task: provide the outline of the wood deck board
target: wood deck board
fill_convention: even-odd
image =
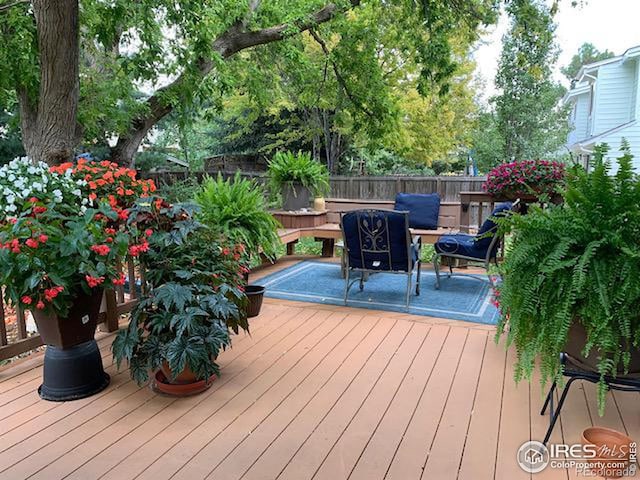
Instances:
[[[112,375],[112,385],[101,394],[82,400],[57,404],[40,400],[35,392],[42,375],[42,354],[36,355],[0,372],[0,479],[190,479],[256,480],[289,479],[434,479],[438,480],[575,479],[575,472],[551,470],[530,477],[519,469],[515,461],[516,450],[525,440],[542,438],[549,418],[538,414],[543,400],[537,376],[532,383],[513,384],[513,353],[494,343],[492,327],[387,312],[267,300],[262,315],[252,321],[252,336],[236,336],[233,348],[221,355],[222,376],[205,394],[180,400],[160,395],[131,381],[126,370],[116,371],[109,350],[113,335],[99,335],[99,343],[107,371]],[[622,429],[636,439],[640,434],[639,394],[619,392],[608,396],[606,416],[597,417],[595,386],[576,381],[551,441],[578,442],[583,429],[593,424]]]

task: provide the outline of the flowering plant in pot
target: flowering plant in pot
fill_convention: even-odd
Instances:
[[[140,232],[152,228],[148,250],[139,255],[147,274],[150,289],[133,311],[128,328],[119,332],[112,347],[117,364],[127,360],[132,378],[141,384],[148,381],[150,372],[154,374],[156,387],[166,393],[182,395],[193,394],[205,390],[220,370],[215,361],[220,351],[231,344],[230,331],[248,330],[248,324],[240,313],[245,303],[243,275],[245,267],[233,248],[225,246],[219,235],[193,219],[194,207],[185,205],[170,205],[160,201],[153,201],[133,207],[131,218]]]
[[[496,197],[515,200],[516,198],[537,200],[541,195],[552,196],[564,185],[566,175],[564,164],[556,161],[538,160],[526,160],[506,163],[497,166],[488,173],[486,182],[483,184],[483,188],[487,193]]]
[[[598,397],[600,412],[604,409],[606,390],[605,376],[617,377],[640,373],[640,251],[638,240],[640,229],[640,183],[632,168],[632,158],[627,144],[623,142],[616,175],[610,175],[610,163],[605,160],[608,146],[597,146],[591,171],[576,167],[569,173],[563,204],[543,208],[534,205],[527,215],[514,215],[497,221],[504,233],[512,233],[512,239],[501,268],[502,280],[498,298],[501,314],[497,336],[506,335],[508,344],[513,344],[517,350],[516,379],[529,378],[538,363],[543,381],[561,381],[562,375],[561,352],[565,352],[581,368],[599,374]]]
[[[126,233],[111,231],[108,224],[119,217],[111,207],[83,196],[84,180],[73,179],[71,175],[51,172],[45,164],[32,164],[27,158],[11,162],[0,170],[0,184],[6,203],[0,217],[0,282],[5,288],[5,298],[10,303],[32,311],[42,339],[48,346],[45,356],[45,380],[40,394],[46,399],[63,400],[85,396],[106,385],[108,378],[102,369],[99,351],[93,339],[103,290],[125,281],[116,268],[116,259],[126,253],[129,239]],[[77,368],[75,377],[67,368],[80,365],[79,359],[83,359],[88,368]]]

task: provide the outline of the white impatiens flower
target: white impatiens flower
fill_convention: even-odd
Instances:
[[[54,204],[72,206],[77,205],[77,211],[81,215],[80,207],[89,203],[88,199],[82,198],[86,182],[73,180],[71,168],[61,174],[51,171],[49,166],[45,162],[34,163],[27,157],[13,159],[9,164],[0,167],[0,222],[6,220],[10,215],[14,217],[31,208],[30,204],[26,200],[33,196],[46,205]]]

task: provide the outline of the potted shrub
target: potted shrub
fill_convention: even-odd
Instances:
[[[234,244],[243,245],[250,260],[254,260],[261,254],[271,261],[275,260],[278,248],[281,244],[277,231],[280,225],[268,211],[265,200],[265,193],[262,187],[254,181],[241,178],[239,173],[232,179],[224,180],[220,174],[216,179],[207,178],[202,187],[196,194],[195,198],[200,207],[198,219],[211,228],[230,240]],[[245,292],[248,298],[247,316],[252,318],[260,313],[265,287],[258,285],[248,285]]]
[[[598,400],[601,413],[604,406],[606,386],[603,380],[605,375],[614,376],[640,372],[640,250],[638,240],[640,232],[640,184],[632,169],[632,158],[627,144],[623,144],[616,175],[610,176],[610,164],[604,160],[608,147],[600,146],[596,149],[591,173],[576,166],[568,177],[563,205],[552,205],[545,209],[534,205],[526,216],[514,215],[497,221],[505,232],[513,235],[502,268],[503,280],[498,290],[501,313],[498,336],[506,335],[508,344],[514,344],[517,351],[516,379],[530,376],[538,359],[543,381],[562,379],[560,352],[566,352],[584,368],[599,372]]]
[[[564,184],[565,180],[565,166],[561,162],[542,160],[525,160],[501,164],[497,166],[488,173],[486,181],[483,185],[483,189],[489,194],[499,199],[512,200],[519,199],[530,202],[538,201],[541,196],[553,197]]]
[[[311,195],[322,196],[329,193],[329,174],[326,167],[313,159],[309,153],[300,151],[296,154],[289,152],[277,152],[269,163],[268,168],[268,175],[270,188],[273,194],[281,193],[283,201],[283,210],[294,211],[309,207]]]
[[[149,290],[132,312],[129,327],[119,332],[112,347],[118,367],[124,359],[128,362],[132,378],[141,384],[148,380],[150,372],[154,374],[156,388],[166,394],[187,395],[198,393],[208,388],[220,369],[215,361],[220,351],[231,344],[229,329],[237,333],[241,329],[248,331],[248,325],[240,313],[245,306],[243,275],[246,269],[237,248],[228,247],[221,243],[219,235],[193,219],[193,208],[185,205],[168,205],[160,199],[134,207],[131,219],[140,235],[148,236],[149,249],[139,254],[149,285]]]
[[[117,221],[118,215],[109,205],[96,203],[93,199],[82,196],[86,181],[72,178],[71,174],[53,173],[45,163],[34,164],[27,158],[14,161],[0,169],[0,189],[4,198],[0,208],[0,282],[5,288],[5,297],[8,302],[31,310],[43,342],[47,346],[44,362],[44,381],[39,390],[41,397],[48,400],[62,401],[85,397],[98,392],[108,385],[109,377],[103,370],[100,353],[94,338],[103,290],[122,283],[124,279],[116,268],[117,259],[126,253],[129,239],[125,232],[111,231],[111,222]]]

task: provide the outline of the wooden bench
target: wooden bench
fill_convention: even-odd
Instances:
[[[378,209],[393,210],[395,201],[377,200],[327,199],[326,204],[326,215],[327,223],[310,227],[300,228],[287,228],[279,230],[280,239],[287,247],[287,255],[295,255],[295,244],[302,238],[312,238],[323,243],[322,255],[326,257],[333,256],[336,240],[342,239],[342,233],[340,227],[340,213],[363,209]],[[434,244],[440,236],[458,230],[460,223],[460,202],[441,202],[438,225],[438,229],[432,230],[412,229],[412,234],[421,236],[423,243]]]

